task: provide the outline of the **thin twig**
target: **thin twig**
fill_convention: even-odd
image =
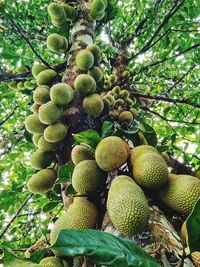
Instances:
[[[14,115],[15,111],[19,106],[18,104],[17,106],[15,106],[13,110],[4,120],[0,122],[0,126],[4,124],[6,122]]]

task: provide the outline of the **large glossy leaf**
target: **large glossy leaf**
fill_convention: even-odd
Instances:
[[[66,183],[71,182],[72,172],[73,174],[74,165],[72,164],[66,164],[62,166],[59,168],[58,177],[59,175],[57,182],[58,183]]]
[[[84,255],[89,257],[91,261],[99,265],[104,265],[114,267],[121,267],[138,266],[145,267],[159,267],[160,265],[149,256],[147,255],[145,251],[128,239],[116,237],[110,234],[103,232],[95,230],[62,230],[60,233],[56,242],[52,247],[54,249],[67,256],[71,256]]]
[[[74,139],[79,143],[82,143],[90,145],[92,148],[96,148],[97,144],[99,143],[101,139],[98,133],[94,130],[87,130],[82,132],[81,132],[77,134],[73,134]]]
[[[196,204],[192,212],[188,218],[186,223],[188,235],[188,240],[191,253],[192,252],[196,251],[200,251],[200,199],[199,199]]]

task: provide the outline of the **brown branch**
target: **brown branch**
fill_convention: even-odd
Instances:
[[[25,200],[19,208],[15,214],[9,222],[5,227],[1,233],[0,234],[0,239],[2,238],[7,231],[11,225],[15,220],[17,218],[21,211],[28,202],[29,200],[33,195],[34,194],[30,194]]]

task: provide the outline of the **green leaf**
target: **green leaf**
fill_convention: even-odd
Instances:
[[[186,222],[187,230],[188,234],[188,238],[189,246],[191,252],[198,251],[200,251],[200,199],[199,199],[196,204],[192,212],[188,218]]]
[[[65,191],[65,195],[68,196],[68,195],[72,195],[76,194],[76,192],[73,187],[72,184],[70,184]]]
[[[149,256],[147,255],[145,251],[128,239],[116,237],[110,234],[103,232],[95,230],[62,230],[59,234],[58,238],[56,242],[52,247],[52,248],[57,250],[61,253],[67,256],[73,256],[81,255],[88,256],[93,263],[100,265],[104,265],[114,267],[142,266],[155,267],[161,266]]]
[[[105,138],[105,137],[109,136],[114,126],[114,124],[113,123],[108,121],[104,121],[102,127],[101,138]]]
[[[149,145],[150,145],[155,147],[157,144],[157,137],[156,133],[152,127],[151,126],[144,122],[142,122],[141,125],[141,129],[143,134]]]
[[[33,253],[32,253],[30,258],[31,260],[32,261],[36,263],[39,263],[44,257],[47,251],[47,248],[43,248],[45,249],[37,250]]]
[[[58,175],[59,177],[56,183],[66,183],[71,182],[71,179],[73,171],[75,166],[72,164],[68,164],[61,166],[59,169]]]
[[[53,210],[60,202],[54,202],[56,201],[48,203],[43,207],[43,212],[46,213]]]
[[[99,143],[101,139],[98,133],[94,130],[90,130],[92,129],[81,132],[77,134],[73,134],[74,139],[79,143],[84,143],[89,145],[93,148],[96,148],[97,144]]]

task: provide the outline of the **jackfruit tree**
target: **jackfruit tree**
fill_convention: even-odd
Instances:
[[[0,1],[0,64],[1,135],[0,152],[1,163],[0,210],[0,261],[7,266],[58,266],[77,267],[114,266],[118,267],[139,266],[200,266],[200,152],[199,147],[200,101],[199,71],[200,55],[200,4],[198,0],[156,1],[78,0],[73,1],[63,0],[6,1]]]

